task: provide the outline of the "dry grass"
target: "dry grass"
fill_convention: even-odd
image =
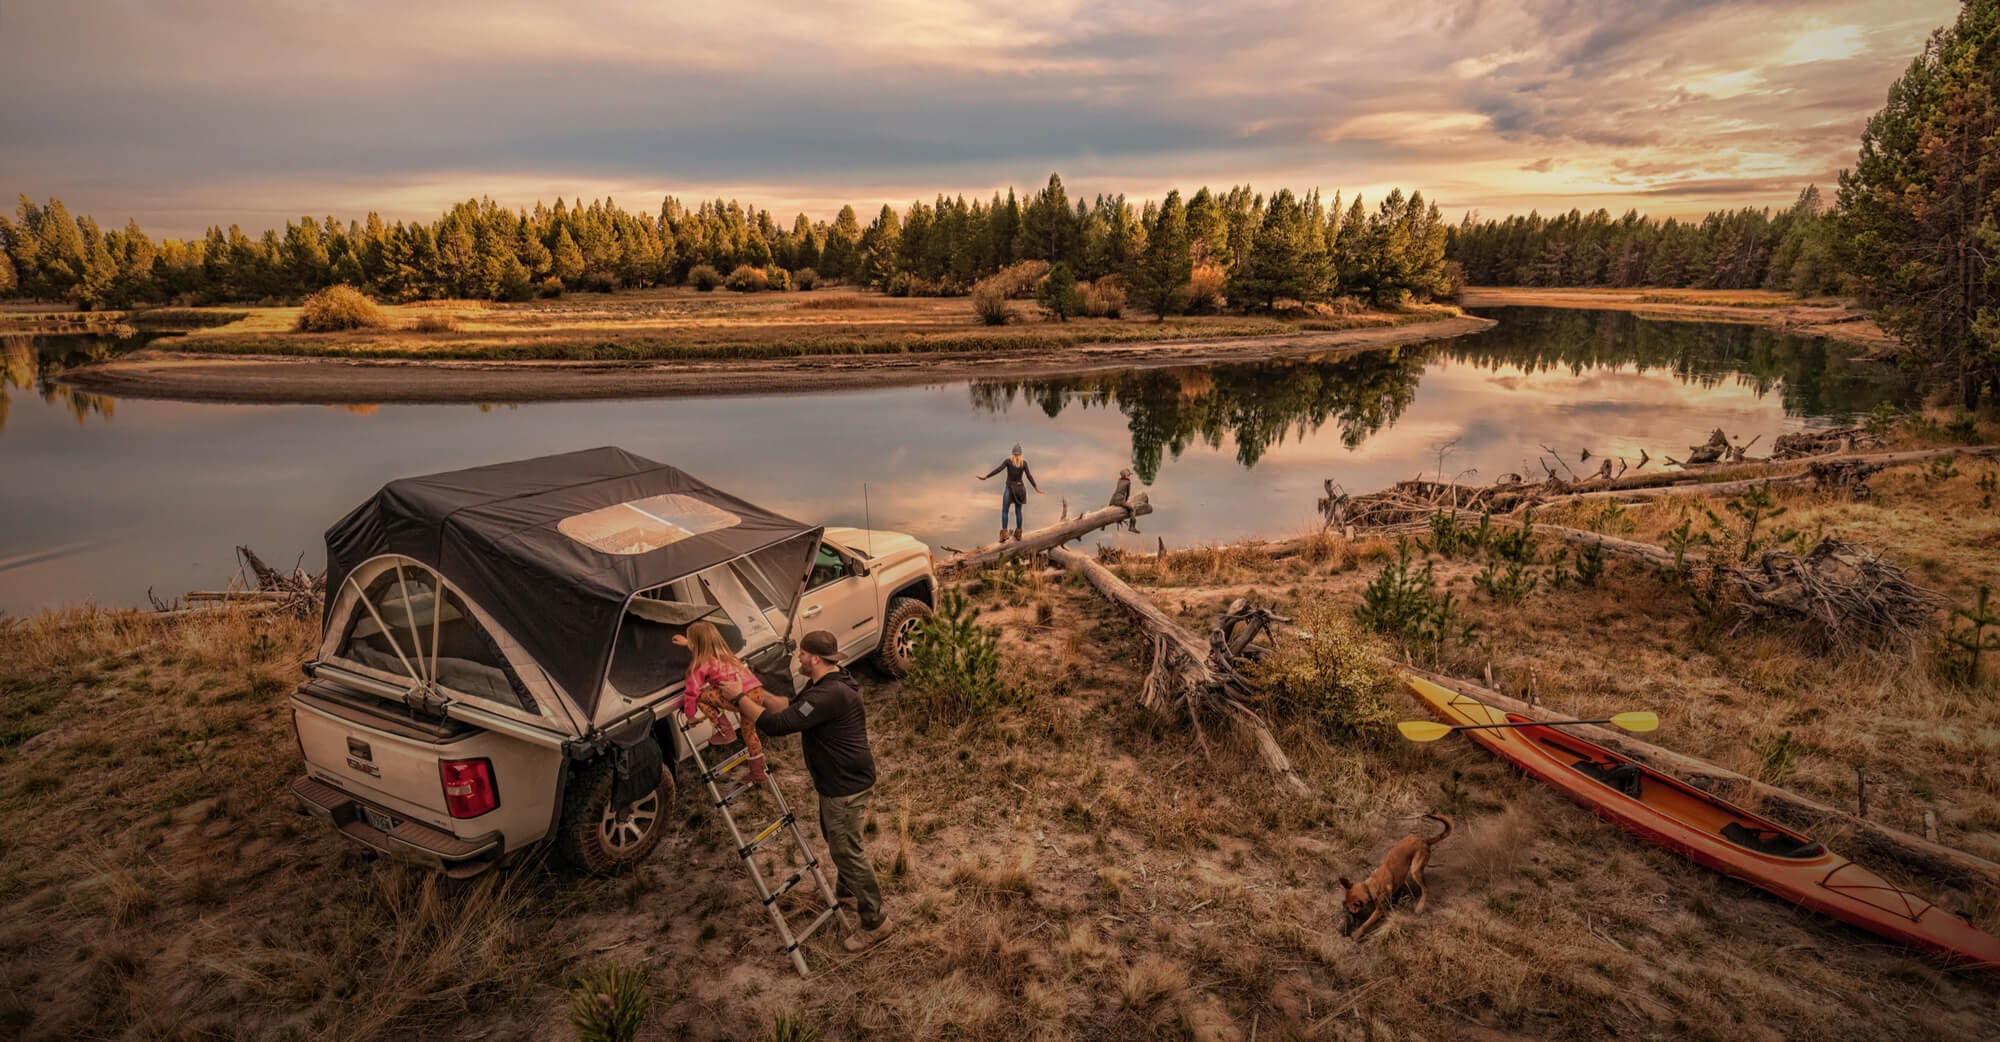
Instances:
[[[507,303],[477,302],[451,310],[458,327],[450,337],[412,336],[412,325],[432,309],[423,304],[384,306],[382,327],[338,333],[297,334],[298,308],[237,309],[235,320],[156,345],[173,352],[421,359],[561,359],[594,360],[796,356],[840,354],[1059,349],[1083,344],[1282,334],[1302,331],[1399,325],[1448,317],[1456,311],[1371,312],[1338,320],[1291,321],[1216,315],[1179,317],[1160,324],[1138,315],[1057,323],[1023,312],[1003,328],[984,327],[963,298],[895,298],[849,290],[784,295],[703,293],[685,288]]]
[[[1,1022],[17,1037],[562,1037],[564,979],[603,961],[650,967],[657,992],[647,1038],[768,1038],[773,1010],[794,1011],[824,1039],[1185,1039],[1535,1038],[1983,1038],[2000,1012],[2000,992],[1693,866],[1604,824],[1464,743],[1364,748],[1291,726],[1279,734],[1315,794],[1303,801],[1277,789],[1243,740],[1216,722],[1214,758],[1132,703],[1150,649],[1117,611],[1074,583],[1027,571],[978,595],[1031,702],[969,727],[921,721],[892,684],[868,677],[870,729],[881,774],[866,832],[900,933],[863,958],[812,941],[813,982],[791,976],[713,813],[684,797],[681,827],[633,877],[594,882],[528,868],[469,891],[369,863],[268,796],[297,768],[282,704],[312,627],[260,628],[238,617],[166,623],[122,613],[73,613],[0,629],[0,685],[8,737],[0,746],[2,996]],[[1668,745],[1744,767],[1750,736],[1782,723],[1808,745],[1791,784],[1837,800],[1852,754],[1866,754],[1877,817],[1896,823],[1936,807],[1951,843],[1996,853],[1994,706],[1861,664],[1811,661],[1775,634],[1703,635],[1651,579],[1611,565],[1612,589],[1544,594],[1505,614],[1474,604],[1490,627],[1480,649],[1447,664],[1472,676],[1488,657],[1510,690],[1536,679],[1544,701],[1567,708],[1659,708]],[[1197,629],[1231,596],[1352,596],[1386,548],[1326,537],[1279,561],[1253,550],[1170,553],[1153,597]],[[1398,907],[1364,944],[1340,936],[1334,878],[1364,871],[1427,810],[1453,814],[1459,829],[1436,850],[1427,912]],[[1842,504],[1795,504],[1854,525],[1909,525],[1944,568],[1971,538],[1914,509],[1963,503],[1964,490],[1903,487],[1885,474],[1879,518]],[[773,766],[804,819],[814,817],[795,743],[773,745]],[[797,917],[818,902],[796,890],[783,903]]]

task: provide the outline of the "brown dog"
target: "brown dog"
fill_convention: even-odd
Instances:
[[[1452,832],[1452,821],[1443,815],[1426,814],[1422,816],[1444,824],[1444,831],[1431,839],[1413,833],[1398,841],[1387,853],[1381,865],[1359,885],[1342,876],[1338,881],[1345,892],[1344,905],[1348,916],[1346,933],[1357,937],[1380,918],[1399,890],[1407,886],[1415,892],[1418,898],[1414,911],[1421,913],[1427,897],[1422,874],[1429,860],[1431,848]],[[1361,919],[1358,929],[1354,924]]]

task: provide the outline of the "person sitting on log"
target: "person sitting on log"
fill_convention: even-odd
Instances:
[[[982,481],[1006,471],[1006,485],[1003,491],[999,542],[1005,543],[1009,536],[1007,524],[1008,509],[1011,505],[1015,514],[1011,537],[1017,542],[1022,538],[1023,509],[1027,499],[1027,488],[1032,485],[1037,494],[1045,494],[1036,482],[1024,457],[1022,446],[1016,443],[1012,448],[1010,456],[985,474],[978,477]]]
[[[1129,505],[1133,472],[1129,467],[1121,469],[1120,474],[1109,503],[1109,506],[1127,508],[1127,519],[1123,524],[1131,533],[1139,533],[1136,524],[1136,516],[1132,514]]]

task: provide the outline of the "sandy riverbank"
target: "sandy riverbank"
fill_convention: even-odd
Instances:
[[[1877,326],[1869,314],[1850,300],[1839,298],[1799,298],[1776,292],[1752,290],[1597,289],[1517,287],[1472,287],[1465,292],[1458,304],[1467,308],[1518,306],[1631,311],[1642,315],[1675,320],[1733,322],[1763,325],[1796,335],[1822,336],[1868,347],[1870,356],[1887,356],[1900,350],[1900,341]]]
[[[203,401],[312,404],[512,402],[795,392],[917,385],[969,379],[1068,375],[1108,369],[1236,362],[1375,349],[1481,332],[1494,324],[1491,320],[1465,316],[1399,325],[1320,332],[1098,344],[1056,349],[826,355],[797,357],[623,362],[359,359],[248,355],[212,356],[149,350],[64,373],[58,382],[113,396]]]

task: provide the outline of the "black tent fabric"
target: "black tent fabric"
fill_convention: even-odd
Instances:
[[[625,605],[633,594],[819,530],[756,506],[673,468],[612,446],[393,481],[326,531],[330,606],[350,571],[381,554],[402,554],[434,569],[493,617],[587,713],[594,715]],[[564,519],[673,492],[734,515],[736,522],[637,553],[606,553],[557,529]],[[797,567],[789,571],[802,586],[817,543],[803,539]]]

